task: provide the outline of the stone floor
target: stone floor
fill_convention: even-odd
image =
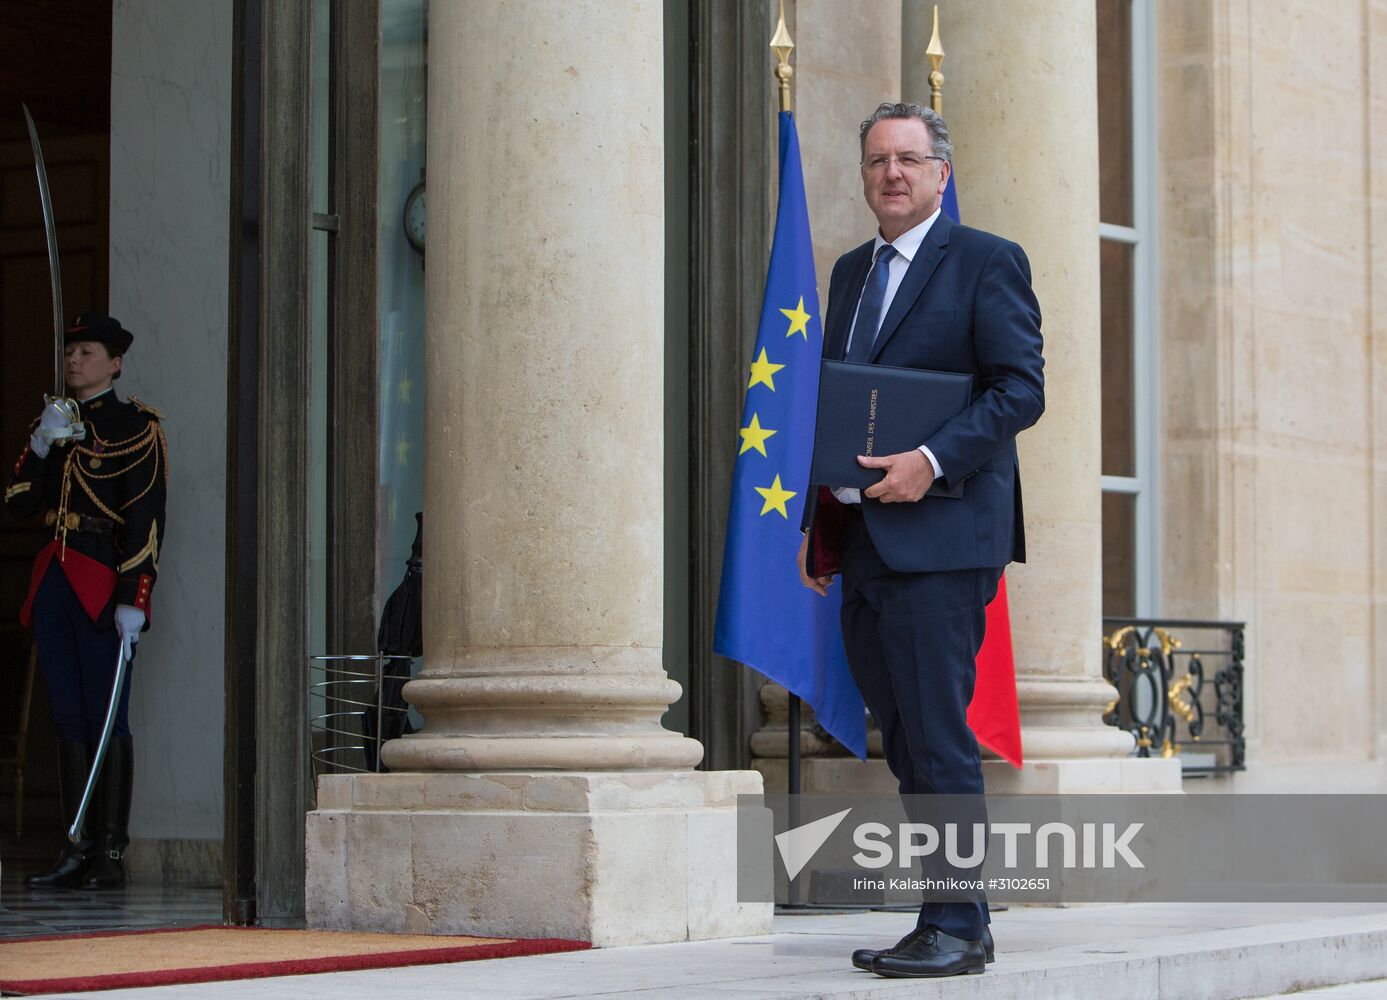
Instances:
[[[850,968],[847,955],[856,946],[891,943],[914,923],[910,913],[778,915],[773,934],[757,938],[605,949],[586,952],[396,969],[82,994],[95,1000],[213,1000],[291,996],[303,1000],[358,997],[389,1000],[468,996],[497,1000],[554,1000],[558,998],[601,997],[635,1000],[783,1000],[810,998],[865,1000],[904,997],[1070,1000],[1112,996],[1130,1000],[1223,1000],[1276,996],[1339,983],[1361,983],[1341,992],[1311,993],[1318,1000],[1357,1000],[1387,996],[1387,904],[1168,904],[1016,907],[993,917],[998,956],[985,975],[945,980],[884,980]]]
[[[23,868],[12,872],[7,868],[0,879],[0,940],[39,935],[211,924],[220,924],[222,916],[222,891],[218,888],[191,888],[155,885],[133,885],[121,890],[92,891],[72,890],[29,891],[23,887]]]

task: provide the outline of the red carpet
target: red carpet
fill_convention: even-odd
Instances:
[[[0,990],[23,995],[103,990],[444,963],[589,949],[588,942],[552,938],[536,939],[457,937],[226,927],[196,927],[175,929],[34,937],[0,943]]]

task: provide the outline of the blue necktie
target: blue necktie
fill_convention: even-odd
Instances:
[[[868,359],[883,317],[883,306],[888,283],[890,261],[897,253],[891,245],[885,244],[881,248],[868,278],[858,311],[846,360],[851,362],[866,363]]]

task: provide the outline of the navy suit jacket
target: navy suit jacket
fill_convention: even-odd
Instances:
[[[892,366],[973,374],[973,402],[924,443],[940,463],[944,488],[963,483],[962,499],[928,495],[914,503],[883,503],[864,497],[863,513],[868,531],[884,563],[902,573],[1004,566],[1025,560],[1022,496],[1015,437],[1038,420],[1044,409],[1041,319],[1027,259],[1020,246],[991,234],[960,225],[941,213],[926,235],[886,313],[869,361]],[[873,240],[840,257],[832,271],[825,327],[825,356],[840,360],[872,260]],[[818,505],[838,503],[826,489],[808,489],[803,526],[813,532]],[[811,544],[811,551],[826,544],[822,537]]]

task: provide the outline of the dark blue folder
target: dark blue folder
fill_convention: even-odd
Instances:
[[[971,403],[972,375],[827,360],[821,366],[816,427],[810,483],[832,487],[867,488],[884,478],[881,470],[864,468],[857,463],[857,455],[885,456],[916,449]],[[937,480],[927,495],[962,497],[962,483],[947,492]]]

